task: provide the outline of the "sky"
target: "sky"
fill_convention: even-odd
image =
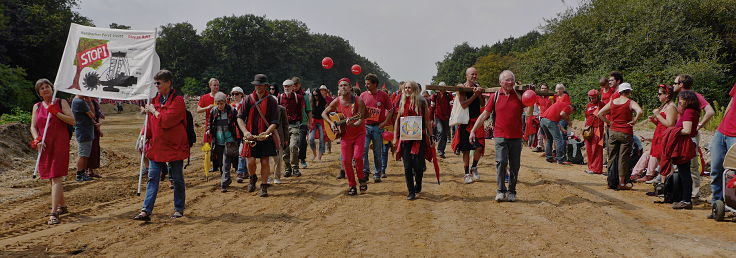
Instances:
[[[224,16],[252,14],[263,16],[269,19],[295,19],[304,22],[312,33],[324,33],[339,36],[349,41],[357,53],[375,62],[397,81],[412,80],[428,84],[437,70],[435,63],[439,61],[457,45],[466,42],[475,47],[492,44],[512,36],[518,37],[545,24],[545,19],[555,18],[559,13],[579,5],[579,0],[405,0],[378,0],[366,1],[344,0],[314,0],[310,1],[282,0],[263,0],[259,1],[241,0],[207,0],[203,1],[185,0],[79,0],[78,13],[91,19],[99,27],[106,27],[112,23],[124,24],[138,30],[152,30],[159,26],[170,23],[189,22],[201,33],[207,22],[215,18]]]

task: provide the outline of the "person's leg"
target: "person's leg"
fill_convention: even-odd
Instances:
[[[312,161],[314,161],[315,160],[317,156],[315,140],[317,130],[315,125],[312,130],[309,131],[308,134],[307,140],[309,148],[311,151],[313,155]]]
[[[551,121],[545,118],[543,118],[541,124],[542,122],[542,126],[541,126],[543,134],[544,134],[546,139],[545,144],[545,156],[547,160],[549,160],[553,158],[552,147],[552,134],[549,128],[551,123]]]
[[[603,158],[604,160],[603,151],[603,146],[602,142],[603,132],[603,127],[593,129],[598,131],[600,133],[596,136],[594,132],[593,140],[594,138],[594,143],[593,147],[595,150],[593,153],[595,158],[593,159],[594,167],[593,165],[594,172],[598,173],[602,173],[603,171]]]
[[[701,176],[699,162],[700,155],[697,151],[700,145],[699,141],[700,137],[699,135],[692,138],[692,139],[696,146],[696,156],[691,159],[690,166],[692,186],[691,188],[692,190],[691,197],[696,199],[699,197],[699,193],[701,181]]]
[[[348,139],[342,138],[340,145],[341,152],[340,154],[342,158],[341,161],[347,177],[349,187],[352,187],[356,185],[354,168],[352,163],[353,159],[354,149],[356,147],[355,140]],[[359,146],[359,148],[363,148],[363,146]],[[362,174],[362,172],[359,173]]]
[[[505,178],[507,173],[507,169],[509,158],[509,152],[510,148],[509,143],[506,138],[494,138],[495,144],[495,152],[497,180],[497,193],[506,193],[507,189],[505,182]]]
[[[52,178],[50,179],[51,183],[51,213],[52,213],[56,212],[58,208],[64,206],[63,203],[63,177],[58,177],[56,178]]]
[[[299,145],[298,158],[302,163],[302,168],[306,168],[307,165],[306,160],[306,152],[307,146],[306,137],[308,132],[308,128],[306,124],[301,124],[300,128],[299,141]]]
[[[301,135],[300,126],[296,125],[290,125],[289,128],[290,135],[289,146],[288,148],[290,153],[290,157],[288,157],[289,161],[290,161],[292,173],[298,176],[299,171],[300,149],[300,145]],[[285,161],[287,158],[285,155],[284,157]]]
[[[618,140],[620,141],[620,146],[618,154],[620,158],[618,159],[619,185],[624,184],[625,180],[630,177],[631,170],[630,159],[632,151],[633,145],[633,135],[625,134],[621,134],[622,138]]]
[[[521,154],[522,148],[521,139],[507,139],[508,152],[509,172],[510,172],[508,190],[511,193],[516,194],[516,185],[518,180],[518,176],[520,169],[520,164]]]
[[[282,149],[283,150],[278,150],[276,156],[272,156],[271,159],[273,163],[273,172],[274,178],[280,180],[281,174],[283,170],[284,164],[282,161],[284,150]]]
[[[375,178],[380,178],[383,172],[382,170],[383,162],[382,156],[383,144],[382,135],[383,129],[376,127],[372,135],[373,146],[374,166],[375,170],[374,175]]]
[[[368,155],[370,146],[370,143],[372,139],[372,132],[375,128],[372,126],[366,125],[366,133],[364,143],[364,150],[362,158],[363,162],[363,166],[362,169],[364,174],[369,175],[370,175],[370,163]]]
[[[90,179],[85,172],[88,167],[88,162],[91,155],[92,144],[92,140],[84,142],[78,142],[78,159],[76,165],[77,172],[76,175],[76,181],[89,181]]]
[[[648,168],[649,161],[651,156],[650,155],[650,151],[644,151],[643,153],[637,162],[634,166],[632,170],[632,177],[639,177],[644,170]]]
[[[435,121],[437,129],[436,135],[437,134],[438,136],[437,149],[439,156],[443,156],[445,155],[445,151],[448,138],[449,125],[449,121],[436,119]]]
[[[723,200],[723,194],[722,190],[723,182],[723,174],[725,170],[723,166],[723,162],[726,154],[732,145],[736,144],[736,137],[729,137],[716,130],[710,146],[711,158],[711,174],[710,172],[711,179],[712,201]]]
[[[288,136],[289,134],[289,144],[287,147],[283,148],[280,154],[281,155],[281,159],[279,162],[283,161],[285,173],[284,172],[284,177],[289,177],[291,176],[293,172],[292,167],[298,166],[298,163],[291,163],[291,151],[292,153],[291,144],[292,144],[291,139],[295,139],[294,138],[291,131],[291,127],[290,126]]]
[[[268,177],[270,174],[270,170],[269,157],[264,157],[259,159],[261,166],[260,172],[261,176],[261,184],[268,184]]]
[[[619,142],[616,140],[617,136],[617,132],[612,132],[608,137],[607,145],[608,159],[608,166],[610,167],[614,166],[617,161],[619,152],[620,146]],[[618,173],[617,170],[616,173]]]
[[[565,153],[566,149],[565,142],[565,137],[558,126],[558,123],[550,121],[548,128],[549,131],[555,144],[556,157],[555,158],[558,163],[564,162],[565,158]]]
[[[247,169],[246,158],[238,156],[238,164],[237,173],[239,178],[245,178],[245,176],[247,173]]]
[[[144,210],[147,214],[151,214],[155,204],[157,193],[159,189],[160,177],[161,167],[167,165],[163,162],[149,161],[148,182],[147,181],[146,193],[142,209],[143,212]]]
[[[659,164],[659,162],[658,158],[650,156],[649,161],[647,165],[647,171],[646,176],[648,176],[652,177],[656,176],[656,170]]]
[[[361,169],[365,167],[364,163],[364,159],[360,158],[365,156],[363,152],[365,148],[362,148],[366,145],[365,141],[365,137],[358,137],[354,140],[353,144],[353,149],[352,163],[354,163],[355,170],[358,177],[360,179],[362,178],[366,180],[369,178],[370,174],[361,172]]]
[[[690,170],[691,169],[690,164],[690,160],[688,163],[682,164],[677,165],[678,171],[679,184],[680,196],[682,202],[691,203],[692,184],[692,180]],[[679,200],[674,200],[677,201]]]
[[[320,135],[319,140],[318,157],[316,159],[321,160],[322,155],[325,153],[326,137],[324,129],[324,125],[321,123],[317,123],[315,126],[315,131],[319,132]]]
[[[223,156],[223,162],[221,180],[221,189],[225,189],[230,185],[232,181],[230,173],[231,168],[234,163],[237,159],[236,157],[229,156],[225,153]],[[171,173],[172,177],[173,179],[173,173],[172,175]]]
[[[405,182],[409,194],[415,193],[414,184],[414,177],[413,162],[411,152],[411,143],[402,143],[402,161],[404,170]]]
[[[185,185],[183,173],[183,161],[178,161],[169,162],[170,168],[169,172],[173,180],[174,190],[173,188],[174,196],[174,210],[178,212],[183,212],[185,208]]]
[[[389,151],[390,147],[388,146],[391,144],[384,144],[381,153],[381,171],[383,171],[382,177],[386,177],[387,162],[388,162]]]
[[[222,145],[214,144],[214,140],[213,142],[213,148],[211,153],[211,157],[213,165],[212,171],[221,171],[222,165],[222,160],[224,149],[224,145]]]
[[[256,174],[257,165],[256,163],[256,159],[252,157],[246,157],[247,161],[248,171],[249,176],[255,176]]]

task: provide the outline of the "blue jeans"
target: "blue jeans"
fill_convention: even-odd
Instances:
[[[326,145],[325,133],[323,129],[323,124],[321,123],[315,123],[315,125],[312,131],[310,132],[309,141],[310,148],[314,149],[316,147],[315,140],[315,135],[317,131],[318,131],[320,135],[319,144],[319,151],[320,155],[325,153],[325,143]]]
[[[363,158],[364,162],[363,170],[366,175],[369,175],[370,171],[370,164],[368,156],[369,146],[370,148],[370,142],[373,141],[374,166],[375,168],[374,177],[380,177],[381,170],[382,166],[382,160],[381,156],[383,147],[382,136],[383,130],[376,125],[366,125],[366,136],[365,141]]]
[[[724,171],[723,162],[728,149],[736,143],[736,137],[729,137],[716,130],[710,146],[711,156],[711,170],[710,174],[711,178],[711,186],[713,198],[712,201],[723,200],[723,175]]]
[[[495,143],[496,161],[496,168],[498,187],[497,192],[502,193],[508,192],[516,194],[516,187],[520,165],[520,158],[522,147],[522,139],[494,138]],[[505,180],[507,169],[508,165],[509,177],[508,189],[505,184]]]
[[[161,169],[161,167],[166,166],[166,162],[156,162],[151,160],[149,163],[148,179],[145,197],[142,210],[149,214],[151,214],[153,210],[159,188]],[[169,175],[172,178],[174,187],[174,210],[176,211],[183,212],[185,205],[185,187],[183,173],[183,160],[170,162]]]
[[[238,159],[238,163],[236,173],[243,178],[245,178],[248,173],[247,167],[247,163],[246,158],[242,157],[239,154]],[[239,149],[240,150],[242,151],[243,143],[241,143]]]
[[[449,121],[447,120],[443,120],[435,119],[436,130],[435,135],[437,135],[437,150],[439,155],[444,155],[446,147],[448,136],[450,130]]]
[[[383,146],[382,155],[382,162],[381,171],[385,172],[386,171],[389,153],[390,148],[388,144],[386,144]]]
[[[542,118],[541,123],[543,131],[547,140],[545,146],[545,150],[546,158],[548,159],[552,158],[552,142],[554,141],[556,148],[556,157],[557,162],[564,162],[564,156],[565,150],[564,139],[562,133],[558,126],[558,122],[552,121],[546,118]]]

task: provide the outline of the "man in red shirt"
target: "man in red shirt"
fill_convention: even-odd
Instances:
[[[545,147],[546,161],[551,162],[555,161],[559,164],[571,164],[565,161],[565,144],[566,130],[559,124],[563,120],[568,120],[571,109],[570,105],[566,102],[561,101],[554,104],[541,115],[541,124],[544,132],[548,140]],[[556,157],[552,157],[552,142],[554,141],[556,149]]]
[[[726,153],[736,142],[736,82],[729,91],[730,100],[723,119],[716,131],[714,135],[710,146],[711,156],[711,165],[712,167],[710,175],[712,179],[711,183],[712,195],[712,202],[723,199],[722,179],[724,170],[723,163]]]
[[[472,132],[483,127],[485,120],[490,117],[493,112],[495,149],[496,157],[496,167],[498,187],[495,201],[508,201],[512,202],[516,200],[516,186],[520,164],[520,159],[522,147],[522,114],[524,106],[521,101],[521,96],[514,90],[515,78],[514,74],[508,70],[504,70],[499,76],[499,82],[502,88],[490,97],[488,103],[485,107],[482,113],[475,122],[472,128]],[[508,165],[509,169],[509,183],[507,188],[505,184],[505,179]],[[476,142],[476,134],[472,133],[469,135],[469,142]],[[495,94],[500,95],[496,98]]]
[[[305,107],[304,97],[295,92],[296,88],[294,81],[290,80],[285,80],[282,84],[284,88],[284,93],[278,95],[278,101],[280,105],[286,108],[286,112],[288,123],[288,136],[289,147],[284,149],[283,158],[285,169],[284,177],[301,176],[299,168],[300,137],[303,111]]]
[[[436,134],[438,138],[437,151],[440,157],[444,159],[445,157],[445,149],[446,147],[448,134],[450,130],[449,123],[449,119],[451,111],[451,102],[453,101],[453,97],[450,93],[443,89],[441,89],[432,96],[431,102],[433,107],[433,111],[435,120],[435,126],[437,129]],[[441,82],[439,85],[444,86],[444,82]]]
[[[673,86],[674,92],[678,94],[682,91],[694,91],[699,102],[699,106],[705,113],[698,123],[697,128],[699,130],[714,116],[715,112],[713,108],[703,96],[692,89],[694,82],[692,76],[685,74],[680,74],[674,79]],[[700,178],[699,159],[698,155],[691,160],[690,170],[691,174],[693,187],[692,188],[692,198],[698,198],[700,186],[701,176]],[[696,145],[696,148],[699,148],[699,134],[692,138]]]
[[[208,131],[210,118],[211,108],[215,106],[214,95],[219,92],[219,87],[220,83],[218,79],[214,78],[210,78],[209,83],[210,92],[201,96],[199,102],[198,101],[197,113],[205,113],[205,122],[203,127],[205,131],[203,139],[203,143],[211,143],[212,138]],[[210,172],[217,171],[221,170],[219,164],[221,164],[221,153],[212,153],[211,158],[212,164]]]
[[[370,176],[370,164],[368,156],[371,141],[373,142],[374,164],[375,169],[374,174],[374,183],[380,183],[383,176],[385,176],[385,171],[382,171],[382,160],[381,156],[383,148],[383,137],[382,139],[383,128],[390,119],[393,112],[385,112],[393,108],[388,94],[383,91],[378,90],[378,77],[374,74],[369,74],[365,76],[365,83],[367,90],[360,95],[360,99],[364,102],[367,114],[366,123],[366,132],[363,157],[364,161],[363,168],[365,174]]]

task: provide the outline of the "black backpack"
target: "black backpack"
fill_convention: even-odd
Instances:
[[[194,124],[193,117],[192,113],[188,110],[186,112],[186,122],[187,122],[186,126],[187,136],[190,149],[194,144],[196,141],[196,133],[194,129]]]

